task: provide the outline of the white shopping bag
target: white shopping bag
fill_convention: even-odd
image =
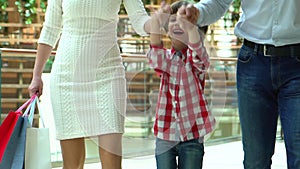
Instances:
[[[50,147],[49,128],[45,128],[42,112],[40,108],[39,107],[39,102],[38,97],[36,100],[38,107],[41,120],[42,120],[43,128],[28,127],[27,129],[26,138],[25,159],[25,169],[51,169],[51,156]],[[29,117],[29,123],[33,124],[32,123],[33,118],[34,114],[34,108],[31,108],[32,111],[30,112]]]

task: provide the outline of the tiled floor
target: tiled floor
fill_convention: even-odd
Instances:
[[[203,169],[243,169],[242,161],[243,159],[243,154],[241,141],[234,141],[236,142],[225,143],[217,145],[205,146],[205,153],[204,160]],[[128,158],[123,159],[123,169],[156,169],[155,163],[155,159],[153,155],[145,155],[140,157]],[[286,160],[284,143],[281,141],[277,141],[276,145],[275,152],[273,159],[272,169],[285,169],[287,168],[286,164]],[[93,163],[91,164],[86,164],[84,169],[101,169],[101,163]],[[57,169],[62,169],[60,168],[54,168]]]

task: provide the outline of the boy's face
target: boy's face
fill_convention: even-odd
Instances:
[[[170,36],[172,43],[173,47],[177,47],[177,45],[183,46],[181,45],[183,45],[187,46],[188,40],[188,36],[187,32],[180,28],[179,24],[178,23],[176,18],[176,14],[172,14],[169,19],[168,28],[168,35]]]

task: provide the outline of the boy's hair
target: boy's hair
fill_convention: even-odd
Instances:
[[[176,14],[181,6],[186,6],[190,4],[193,4],[189,2],[184,0],[180,0],[178,1],[177,1],[173,3],[170,5],[171,11],[170,15],[171,13],[171,15]],[[205,34],[207,33],[208,27],[209,26],[204,26],[202,27],[198,26],[199,30],[203,32]],[[165,28],[165,30],[168,31],[168,27],[166,23]]]

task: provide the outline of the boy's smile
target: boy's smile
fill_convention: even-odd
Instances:
[[[176,13],[175,15],[171,15],[169,19],[168,28],[168,35],[170,36],[172,45],[176,50],[180,50],[187,47],[188,38],[188,34],[182,29],[180,27],[178,23],[176,17]]]

